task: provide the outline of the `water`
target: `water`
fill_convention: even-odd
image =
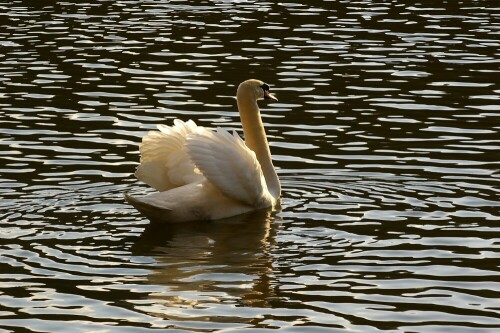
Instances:
[[[106,332],[195,331],[258,332],[274,328],[286,332],[496,332],[500,328],[499,285],[499,106],[498,9],[489,1],[416,2],[356,1],[259,2],[255,1],[150,1],[39,2],[15,1],[0,3],[0,332]],[[148,188],[133,177],[141,137],[159,123],[170,124],[174,118],[195,120],[201,126],[240,129],[234,96],[238,82],[257,77],[269,83],[281,101],[261,104],[272,152],[283,186],[281,211],[258,213],[210,223],[155,227],[124,202],[122,192],[147,193]]]

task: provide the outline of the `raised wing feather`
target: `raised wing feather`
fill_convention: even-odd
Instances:
[[[249,205],[256,206],[266,205],[265,201],[269,199],[269,194],[261,168],[254,152],[248,148],[235,131],[232,136],[227,131],[220,128],[215,132],[202,128],[198,128],[197,132],[190,135],[187,140],[187,146],[188,152],[192,160],[205,177],[223,193],[229,197]]]
[[[176,119],[172,127],[161,125],[158,126],[159,131],[151,131],[144,137],[140,146],[141,160],[135,174],[137,178],[159,191],[163,191],[199,180],[203,178],[200,172],[196,169],[187,152],[185,143],[188,136],[197,130],[196,124],[192,121],[184,122],[180,120]]]

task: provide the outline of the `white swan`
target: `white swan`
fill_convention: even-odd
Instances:
[[[260,80],[247,80],[240,84],[237,91],[237,102],[245,138],[245,143],[235,131],[232,135],[222,128],[213,131],[196,125],[193,121],[183,122],[177,119],[171,127],[158,125],[159,131],[151,131],[144,137],[140,146],[141,162],[135,174],[137,178],[159,191],[142,197],[135,197],[125,194],[126,200],[151,220],[171,223],[198,220],[214,220],[234,216],[261,208],[274,207],[280,196],[280,182],[274,168],[257,101],[263,98],[277,100],[269,91],[269,86]]]

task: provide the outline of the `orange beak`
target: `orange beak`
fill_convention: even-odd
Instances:
[[[276,101],[278,101],[278,99],[273,95],[266,90],[265,92],[264,90],[264,98],[266,99],[270,99]]]

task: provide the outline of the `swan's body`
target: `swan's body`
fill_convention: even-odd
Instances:
[[[159,191],[140,198],[125,195],[127,201],[153,221],[173,222],[181,222],[197,220],[212,220],[234,216],[258,209],[274,206],[280,197],[280,184],[272,162],[268,144],[257,103],[257,99],[268,98],[275,99],[269,92],[269,85],[257,80],[247,80],[239,85],[237,93],[237,102],[245,137],[245,142],[235,133],[231,134],[219,127],[215,132],[196,125],[193,121],[183,122],[175,119],[173,127],[158,125],[159,131],[151,131],[144,137],[140,147],[141,161],[135,174],[139,179]]]

